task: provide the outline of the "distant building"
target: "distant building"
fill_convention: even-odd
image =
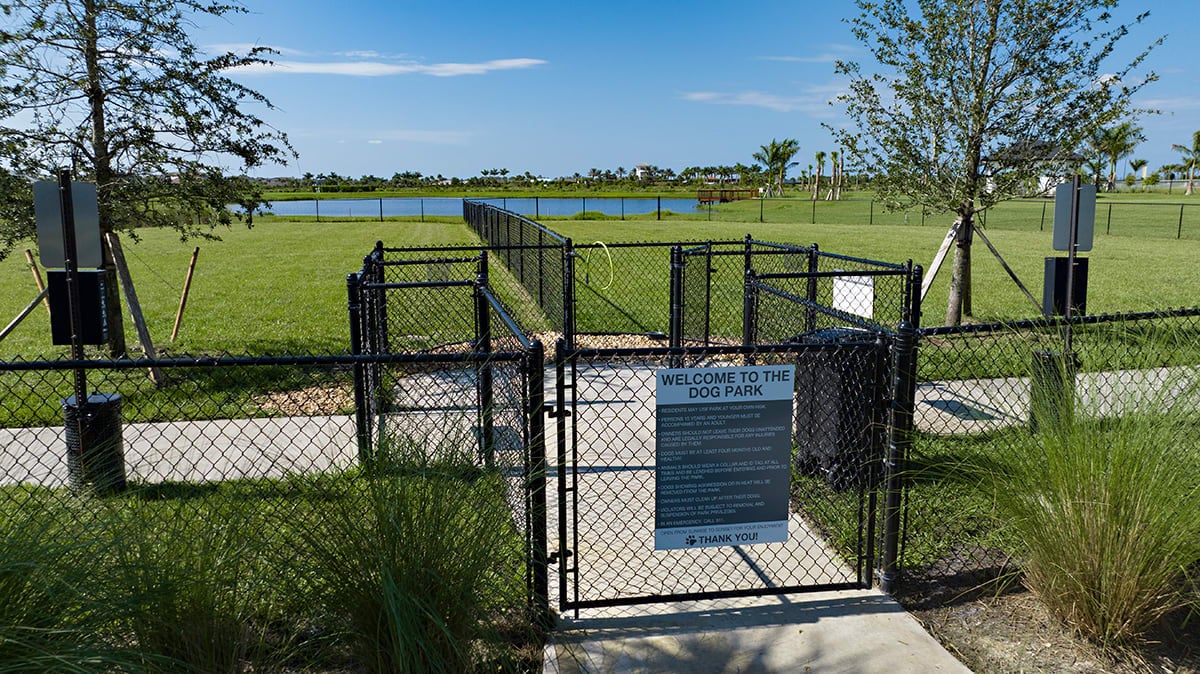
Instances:
[[[636,179],[641,180],[651,177],[652,165],[645,163],[640,163],[635,165],[633,171],[636,177]]]

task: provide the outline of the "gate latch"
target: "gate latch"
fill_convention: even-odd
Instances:
[[[558,407],[553,403],[549,402],[545,402],[543,405],[543,413],[547,414],[550,418],[568,417],[572,416],[570,410],[565,408],[560,411]]]
[[[560,557],[565,560],[573,556],[573,552],[568,549],[563,553],[559,551],[555,551],[550,553],[547,559],[547,564],[556,564],[560,559]]]

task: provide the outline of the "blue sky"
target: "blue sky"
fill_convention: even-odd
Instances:
[[[275,68],[238,73],[235,78],[267,95],[278,109],[261,113],[272,124],[289,135],[301,158],[287,167],[268,166],[256,171],[261,176],[332,172],[355,176],[406,171],[467,177],[494,167],[552,177],[649,163],[678,170],[686,166],[750,163],[753,151],[773,138],[798,138],[802,166],[811,163],[814,152],[837,149],[821,123],[839,124],[838,111],[827,103],[844,85],[832,71],[835,57],[869,63],[869,54],[855,43],[842,19],[855,13],[850,0],[725,2],[398,2],[282,0],[246,0],[249,13],[221,20],[205,17],[193,32],[197,43],[214,48],[260,45],[279,49]],[[1152,168],[1176,159],[1171,143],[1188,143],[1200,124],[1200,90],[1193,49],[1200,35],[1197,0],[1127,2],[1122,15],[1149,8],[1151,17],[1122,42],[1126,58],[1161,35],[1168,37],[1147,62],[1161,79],[1144,89],[1137,103],[1165,111],[1141,120],[1146,138],[1133,155],[1149,159]]]

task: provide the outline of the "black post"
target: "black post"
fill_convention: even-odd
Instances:
[[[756,278],[753,269],[748,269],[745,274],[743,301],[744,305],[743,322],[743,346],[752,347],[756,344],[757,304],[757,295]],[[752,365],[754,361],[753,356],[747,355],[745,365]]]
[[[805,315],[806,331],[810,332],[816,329],[817,312],[815,306],[818,294],[818,280],[815,275],[819,270],[819,251],[817,243],[813,243],[810,247],[808,265],[808,271],[811,276],[807,280],[807,300],[813,304],[805,309]]]
[[[421,223],[425,222],[425,214],[424,209],[423,198],[420,198],[419,201]],[[478,223],[476,221],[475,225],[478,227]],[[474,212],[471,213],[474,215]]]
[[[384,222],[383,207],[383,199],[379,197],[379,212],[380,222]]]
[[[370,417],[368,409],[367,392],[368,388],[365,380],[366,368],[362,362],[356,362],[353,367],[354,381],[355,415],[359,461],[364,467],[370,463],[371,455],[371,431],[369,427]],[[350,320],[351,355],[362,355],[363,349],[362,330],[363,312],[360,275],[352,273],[347,276],[348,309]]]
[[[812,213],[811,220],[810,224],[815,224],[815,216],[816,212],[817,200],[814,198],[812,202]]]
[[[682,250],[681,246],[677,245],[670,249],[670,269],[669,348],[681,348],[683,344],[683,272],[684,268]],[[672,367],[679,367],[680,363],[676,356],[671,356]]]
[[[760,223],[764,223],[764,207],[765,199],[760,197],[759,202],[760,200]]]
[[[566,399],[566,351],[569,344],[562,337],[556,341],[555,359],[555,379],[556,387],[554,416],[556,420],[556,460],[558,468],[557,483],[558,507],[558,559],[559,605],[563,609],[567,602],[567,582],[569,550],[568,541],[568,500],[567,473],[569,463],[568,458],[568,445],[566,427],[566,419],[570,414]]]
[[[1181,203],[1180,207],[1180,211],[1178,227],[1177,232],[1177,239],[1181,239],[1184,211],[1185,205]]]
[[[1039,231],[1044,231],[1044,226],[1046,210],[1047,203],[1044,200],[1042,206],[1041,220],[1039,226]]]
[[[552,623],[549,601],[548,578],[548,529],[546,486],[545,394],[544,389],[544,346],[540,340],[533,342],[525,360],[529,405],[527,413],[530,435],[528,487],[529,491],[530,533],[530,563],[532,570],[530,601],[531,613],[542,626],[550,627]]]
[[[657,196],[657,220],[661,221],[662,217],[661,206],[661,196]]]
[[[314,198],[314,205],[316,216],[316,220],[319,224],[320,221],[319,204],[319,198]]]
[[[576,318],[576,303],[574,282],[575,276],[575,256],[572,239],[566,239],[562,248],[563,262],[563,278],[562,283],[563,297],[562,330],[567,350],[574,350],[575,346]]]
[[[1110,202],[1107,206],[1106,234],[1111,234],[1111,225],[1112,205]]]
[[[873,225],[874,202],[871,198],[869,208],[869,225]]]
[[[479,418],[480,450],[486,467],[490,468],[494,466],[494,430],[493,367],[491,363],[492,344],[491,335],[491,308],[486,296],[488,283],[487,250],[481,252],[474,293],[476,317],[476,331],[475,354],[478,359],[477,363]]]
[[[901,535],[901,518],[903,487],[903,463],[911,444],[916,382],[916,355],[915,324],[904,319],[899,325],[894,342],[894,364],[891,418],[888,451],[883,467],[884,471],[883,555],[878,576],[881,591],[890,594],[894,592],[899,569],[899,543]]]
[[[84,357],[84,350],[82,340],[82,316],[78,280],[78,258],[70,170],[62,167],[58,172],[58,182],[68,301],[69,321],[71,336],[71,360],[82,361]],[[74,384],[75,406],[78,411],[80,453],[87,454],[87,448],[82,446],[85,440],[86,411],[88,401],[86,389],[86,375],[83,367],[75,366],[74,371]]]
[[[539,197],[535,196],[534,198],[535,204],[535,219],[540,219],[540,208]]]

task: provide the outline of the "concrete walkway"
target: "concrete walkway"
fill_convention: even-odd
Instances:
[[[787,543],[672,550],[654,550],[654,367],[632,365],[624,367],[581,367],[576,383],[580,402],[566,424],[567,437],[575,436],[578,467],[573,483],[578,491],[569,501],[568,518],[579,525],[568,545],[577,545],[570,562],[579,568],[578,584],[568,575],[567,595],[585,600],[625,599],[662,594],[857,582],[857,573],[798,512],[791,515]],[[843,672],[963,672],[968,671],[892,599],[875,590],[852,590],[763,597],[658,603],[567,611],[561,616],[543,655],[547,673],[681,672],[686,673],[839,671]],[[557,532],[559,501],[552,482],[548,495],[552,532]],[[558,566],[553,566],[551,581],[551,602],[559,598]],[[554,457],[557,448],[551,443],[547,453]],[[551,550],[560,549],[552,535]]]
[[[874,590],[817,593],[753,599],[731,599],[657,604],[635,607],[582,610],[579,618],[564,618],[552,634],[543,659],[546,674],[623,673],[667,674],[834,672],[886,672],[890,674],[938,672],[969,672],[893,600]]]

